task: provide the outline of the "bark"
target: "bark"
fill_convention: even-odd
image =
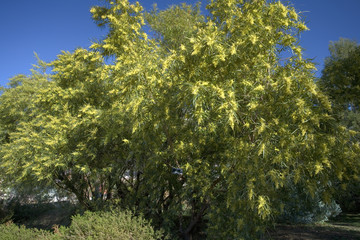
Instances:
[[[192,220],[186,229],[183,233],[184,239],[187,240],[192,240],[192,235],[191,233],[194,228],[200,221],[206,210],[209,206],[209,204],[204,202],[201,208],[195,216],[195,217],[192,218]],[[221,181],[221,180],[220,176],[219,178],[215,179],[213,183],[211,185],[209,189],[209,191],[212,191],[215,186]]]
[[[183,234],[185,240],[192,240],[192,235],[191,233],[194,228],[199,222],[204,214],[204,213],[208,207],[208,205],[204,203],[202,207],[196,215],[192,220],[191,222],[186,229]]]

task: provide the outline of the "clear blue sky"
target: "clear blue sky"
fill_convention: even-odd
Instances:
[[[29,74],[32,64],[36,63],[34,52],[38,53],[41,59],[47,61],[54,60],[61,50],[71,51],[78,47],[89,47],[92,39],[99,38],[106,34],[106,29],[99,29],[91,19],[89,11],[91,6],[101,4],[100,0],[0,0],[0,85],[5,85],[9,78],[17,74]],[[324,59],[328,54],[328,45],[330,41],[335,41],[342,37],[349,38],[360,42],[360,0],[288,0],[297,10],[301,12],[310,30],[301,36],[301,46],[306,49],[305,56],[313,59],[318,64],[318,69],[321,70]],[[159,8],[163,9],[170,5],[177,4],[184,2],[195,4],[196,0],[140,0],[139,2],[147,9],[151,8],[152,4],[156,2]],[[320,76],[320,72],[316,74]]]

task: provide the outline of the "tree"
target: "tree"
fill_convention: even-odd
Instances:
[[[360,70],[359,66],[360,62],[360,46],[354,41],[342,38],[336,42],[331,42],[329,46],[330,56],[325,59],[325,64],[319,84],[322,88],[330,97],[336,107],[339,107],[343,110],[359,111],[359,106],[360,102],[358,97],[360,93]]]
[[[73,53],[64,52],[52,63],[53,73],[47,87],[41,89],[30,102],[35,116],[21,122],[9,136],[10,141],[1,145],[1,166],[8,174],[20,176],[19,180],[28,176],[39,179],[48,179],[74,193],[84,206],[91,207],[95,199],[113,199],[153,219],[154,224],[162,225],[167,231],[188,239],[206,224],[207,238],[253,239],[259,237],[263,228],[285,205],[278,197],[279,193],[295,184],[302,187],[312,195],[321,187],[323,201],[329,201],[333,191],[332,180],[350,178],[356,171],[358,162],[353,160],[359,145],[349,141],[350,135],[331,115],[331,107],[327,98],[314,83],[313,64],[302,57],[301,48],[297,43],[297,35],[307,29],[294,9],[277,2],[268,2],[264,0],[242,1],[211,1],[207,7],[211,15],[204,22],[195,8],[176,7],[164,12],[145,14],[139,3],[131,4],[126,0],[117,0],[104,7],[98,6],[91,9],[94,19],[99,25],[108,27],[109,31],[105,39],[92,45],[91,50],[78,49]],[[189,17],[193,29],[189,31],[187,21],[180,21],[174,32],[159,25],[152,25],[160,37],[151,40],[145,31],[145,15],[149,22],[172,21],[170,12],[179,11],[179,16]],[[103,56],[114,59],[113,63],[104,63]],[[179,31],[188,34],[179,40]],[[5,101],[8,95],[2,94],[0,102]]]
[[[336,42],[331,42],[329,46],[330,56],[326,58],[324,68],[322,72],[322,75],[319,81],[319,85],[323,91],[327,93],[331,100],[334,108],[338,109],[338,116],[342,123],[350,129],[357,131],[359,131],[360,121],[359,111],[360,103],[359,99],[360,89],[360,46],[354,41],[342,38]]]
[[[319,83],[320,88],[329,95],[333,106],[337,111],[336,115],[338,120],[351,131],[355,132],[351,141],[360,143],[360,103],[359,99],[360,91],[360,45],[353,41],[348,39],[340,38],[339,41],[331,42],[329,46],[330,56],[325,59],[325,64]],[[341,193],[337,200],[339,201],[344,209],[348,211],[360,210],[356,205],[359,197],[359,193],[358,182],[359,176],[355,176],[355,180],[351,181],[346,191],[339,191]]]
[[[1,97],[1,105],[4,118],[1,125],[5,127],[7,141],[2,146],[3,159],[8,160],[4,162],[3,166],[12,178],[17,175],[19,181],[28,181],[34,179],[47,181],[51,180],[52,184],[75,194],[80,203],[87,208],[92,210],[95,206],[91,201],[111,199],[112,189],[116,184],[118,192],[128,190],[123,185],[121,177],[131,164],[131,161],[122,155],[123,142],[117,138],[126,125],[122,125],[126,118],[118,116],[120,112],[110,114],[113,100],[108,92],[113,89],[112,81],[108,80],[109,69],[103,64],[103,58],[97,53],[88,51],[84,49],[77,49],[74,53],[64,52],[53,62],[49,66],[54,70],[50,81],[44,76],[37,73],[23,80],[13,88],[6,89]],[[20,96],[19,92],[24,95],[18,99],[13,97]],[[13,117],[12,125],[7,124]],[[14,147],[18,150],[12,153]],[[16,164],[10,159],[15,159]],[[117,131],[112,131],[115,127]],[[113,120],[117,118],[122,120]]]
[[[19,127],[20,125],[33,119],[36,111],[36,107],[33,104],[36,98],[36,93],[41,89],[49,85],[47,77],[49,77],[41,71],[39,71],[44,63],[39,60],[39,66],[32,70],[32,76],[18,75],[11,79],[9,83],[9,88],[3,90],[3,94],[1,95],[0,114],[0,145],[13,143],[12,142],[11,134],[15,132]],[[40,195],[44,195],[44,192],[49,189],[47,182],[43,181],[39,182],[37,178],[35,179],[30,175],[23,176],[23,180],[20,184],[16,181],[19,176],[17,174],[11,175],[7,175],[4,171],[0,176],[2,190],[6,190],[8,194],[7,195],[6,200],[13,200],[17,199],[19,201],[26,202],[34,197],[36,191]],[[34,181],[38,187],[39,186],[38,190],[35,190],[34,185]],[[31,193],[28,191],[32,188]]]

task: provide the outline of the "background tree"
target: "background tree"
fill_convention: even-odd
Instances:
[[[354,41],[342,38],[336,42],[331,42],[329,46],[330,56],[325,59],[325,65],[322,72],[322,76],[319,82],[321,87],[327,92],[333,102],[334,106],[342,108],[342,110],[359,111],[359,105],[360,101],[358,97],[360,93],[360,46]]]
[[[325,59],[325,65],[320,79],[319,80],[319,85],[329,96],[336,111],[337,119],[350,130],[355,131],[352,141],[356,142],[360,141],[360,87],[360,46],[357,42],[347,39],[341,38],[335,42],[330,42],[329,48],[330,56]],[[358,186],[358,176],[355,176],[355,178],[349,185],[346,191],[340,191],[342,192],[338,198],[344,210],[349,211],[360,211],[359,205],[360,199],[360,190]]]

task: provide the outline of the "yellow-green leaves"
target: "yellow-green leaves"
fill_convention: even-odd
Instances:
[[[342,180],[352,176],[347,166],[357,155],[353,152],[360,147],[349,144],[350,135],[345,128],[340,128],[331,116],[331,104],[314,83],[313,64],[301,56],[302,50],[298,43],[298,35],[305,27],[294,10],[278,1],[266,1],[212,0],[208,7],[211,13],[207,20],[199,13],[199,7],[181,6],[145,14],[139,3],[131,4],[126,0],[116,0],[106,7],[92,7],[91,12],[99,25],[108,27],[109,33],[103,40],[93,44],[91,50],[78,49],[71,53],[63,52],[50,65],[53,71],[51,76],[34,74],[30,79],[20,77],[12,82],[14,88],[6,89],[0,97],[0,147],[1,166],[7,173],[17,175],[17,180],[29,177],[54,179],[76,193],[79,198],[92,199],[94,190],[105,189],[127,207],[134,207],[155,218],[154,213],[160,213],[167,223],[181,221],[181,216],[194,212],[192,219],[205,215],[209,226],[221,227],[224,237],[217,231],[207,231],[219,239],[238,239],[241,233],[249,239],[275,214],[281,210],[285,204],[280,196],[290,188],[301,184],[314,195],[334,179]],[[143,29],[145,19],[159,36],[150,40]],[[111,56],[112,61],[103,61],[106,56]]]
[[[254,199],[254,193],[255,195],[254,190],[255,190],[254,187],[255,189],[254,183],[256,180],[257,179],[253,178],[251,179],[250,179],[246,186],[247,186],[248,190],[248,198],[250,201]]]
[[[264,86],[263,85],[259,85],[253,89],[254,92],[263,93],[264,93]]]
[[[109,8],[96,6],[92,8],[91,11],[93,18],[98,24],[100,26],[108,25],[110,31],[107,38],[100,43],[96,43],[91,46],[94,49],[101,49],[104,55],[117,55],[121,52],[127,53],[131,56],[135,54],[139,54],[139,51],[135,52],[134,51],[139,50],[131,46],[139,44],[142,45],[144,40],[148,40],[147,35],[143,32],[142,27],[145,23],[142,5],[141,6],[138,2],[134,4],[130,4],[128,0],[122,0],[115,4],[111,4]]]
[[[254,44],[257,43],[258,39],[258,36],[256,34],[252,34],[252,36],[251,34],[249,38],[251,42],[252,43]]]
[[[259,216],[263,219],[265,219],[270,216],[271,212],[271,207],[269,205],[268,198],[264,196],[259,196],[257,202],[257,209]]]
[[[258,134],[260,134],[265,131],[266,128],[266,124],[264,119],[262,117],[260,120],[260,126],[258,128]]]

